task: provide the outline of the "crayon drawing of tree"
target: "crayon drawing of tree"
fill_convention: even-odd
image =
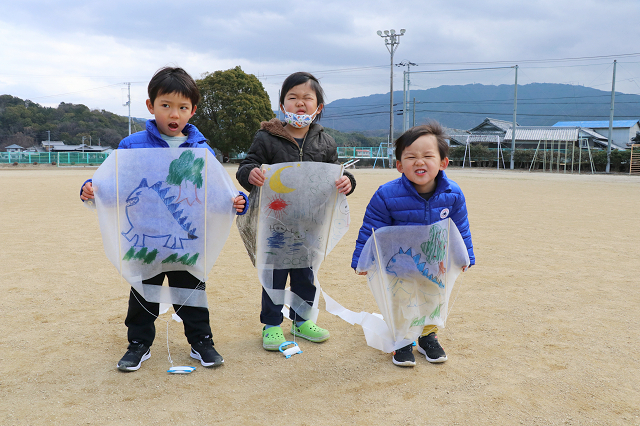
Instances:
[[[202,171],[204,167],[204,158],[195,158],[194,153],[190,150],[186,150],[181,154],[179,158],[172,161],[169,168],[169,172],[166,181],[167,184],[174,185],[179,187],[179,194],[175,203],[179,203],[185,201],[190,206],[197,202],[201,204],[196,190],[202,186],[203,182]]]

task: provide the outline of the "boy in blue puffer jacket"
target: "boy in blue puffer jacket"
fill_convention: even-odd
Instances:
[[[155,120],[147,120],[146,130],[130,135],[120,142],[118,149],[155,148],[207,148],[215,156],[206,139],[196,127],[187,122],[195,114],[200,97],[200,93],[195,81],[181,68],[166,67],[157,71],[148,85],[149,98],[146,102],[149,112],[155,116]],[[127,315],[125,321],[128,331],[129,348],[117,365],[118,370],[127,372],[139,370],[142,362],[150,358],[150,348],[155,337],[155,329],[154,322],[159,313],[159,304],[146,301],[135,289],[131,288]],[[213,343],[208,308],[185,306],[179,307],[187,339],[191,346],[191,357],[198,360],[206,367],[215,367],[223,364],[223,358],[216,350]],[[204,283],[186,271],[166,271],[141,283],[162,286],[166,274],[171,287],[204,289]],[[238,214],[244,214],[248,206],[246,194],[241,193],[234,200],[233,205]],[[83,184],[80,195],[82,202],[94,198],[91,178]]]
[[[413,127],[400,136],[395,142],[396,167],[402,176],[379,187],[367,207],[354,252],[351,267],[356,269],[361,252],[373,230],[387,226],[416,225],[429,225],[450,217],[456,225],[466,245],[471,265],[475,265],[475,259],[467,215],[465,199],[461,190],[455,182],[448,179],[444,171],[449,163],[448,155],[449,149],[442,127],[436,121],[426,125]],[[437,339],[437,326],[426,325],[418,342],[418,351],[423,354],[429,362],[438,363],[446,361],[447,357]],[[402,366],[415,366],[415,359],[412,352],[412,344],[394,351],[393,363]]]

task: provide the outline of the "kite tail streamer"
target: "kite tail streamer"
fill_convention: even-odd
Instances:
[[[339,193],[336,189],[336,194],[334,200],[333,206],[331,210],[331,215],[329,223],[331,224],[329,227],[325,245],[324,255],[323,260],[326,260],[327,252],[329,248],[332,231],[332,227],[334,214],[339,194]],[[344,170],[344,165],[342,165],[340,170],[340,174],[339,176],[340,178],[343,174]]]
[[[371,237],[373,240],[377,255],[378,269],[380,272],[380,278],[382,275],[382,270],[383,272],[382,266],[381,259],[377,242],[375,235],[375,231],[372,227],[372,235]],[[390,330],[395,330],[395,320],[391,314],[392,310],[389,305],[390,301],[385,297],[385,302],[387,305],[387,312],[389,313],[388,318],[384,318],[385,321],[389,321]]]

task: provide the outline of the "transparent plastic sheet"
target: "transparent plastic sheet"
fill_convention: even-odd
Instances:
[[[358,272],[367,271],[367,281],[382,315],[364,312],[356,313],[343,307],[325,295],[327,310],[353,324],[362,325],[368,345],[388,353],[409,344],[419,337],[425,325],[434,325],[444,329],[449,308],[449,299],[455,282],[463,267],[469,265],[468,252],[459,231],[450,218],[434,224],[425,226],[401,226],[383,227],[374,232],[363,248],[357,268]]]
[[[275,304],[284,305],[283,312],[288,316],[288,309],[292,308],[302,317],[315,321],[318,313],[319,290],[311,306],[288,289],[283,290],[273,289],[273,269],[312,268],[315,286],[320,289],[317,273],[323,260],[347,231],[350,223],[349,207],[345,195],[338,193],[335,182],[342,174],[342,167],[334,164],[310,162],[292,162],[272,165],[262,165],[267,179],[262,187],[254,189],[250,195],[250,209],[244,217],[239,217],[236,223],[250,258],[257,269],[260,283]]]
[[[235,214],[233,199],[237,194],[229,175],[208,150],[203,148],[146,148],[129,150],[115,150],[95,172],[93,182],[97,212],[106,255],[127,282],[149,302],[208,307],[205,289],[186,289],[142,284],[142,281],[167,271],[187,271],[204,282],[228,237]]]

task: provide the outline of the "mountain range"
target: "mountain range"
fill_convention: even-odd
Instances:
[[[492,85],[470,84],[453,86],[447,85],[425,90],[410,90],[411,101],[408,110],[412,115],[415,100],[415,125],[422,124],[430,120],[436,120],[446,127],[465,130],[475,127],[488,117],[512,122],[514,106],[514,85]],[[611,92],[577,85],[542,83],[518,85],[516,122],[521,126],[550,126],[559,121],[584,121],[609,120]],[[346,132],[362,132],[366,135],[379,136],[388,135],[390,102],[389,93],[346,99],[339,99],[325,105],[321,122],[323,126]],[[640,119],[640,95],[615,92],[614,120]],[[394,91],[394,136],[402,131],[403,91]],[[413,119],[410,114],[410,126]]]

